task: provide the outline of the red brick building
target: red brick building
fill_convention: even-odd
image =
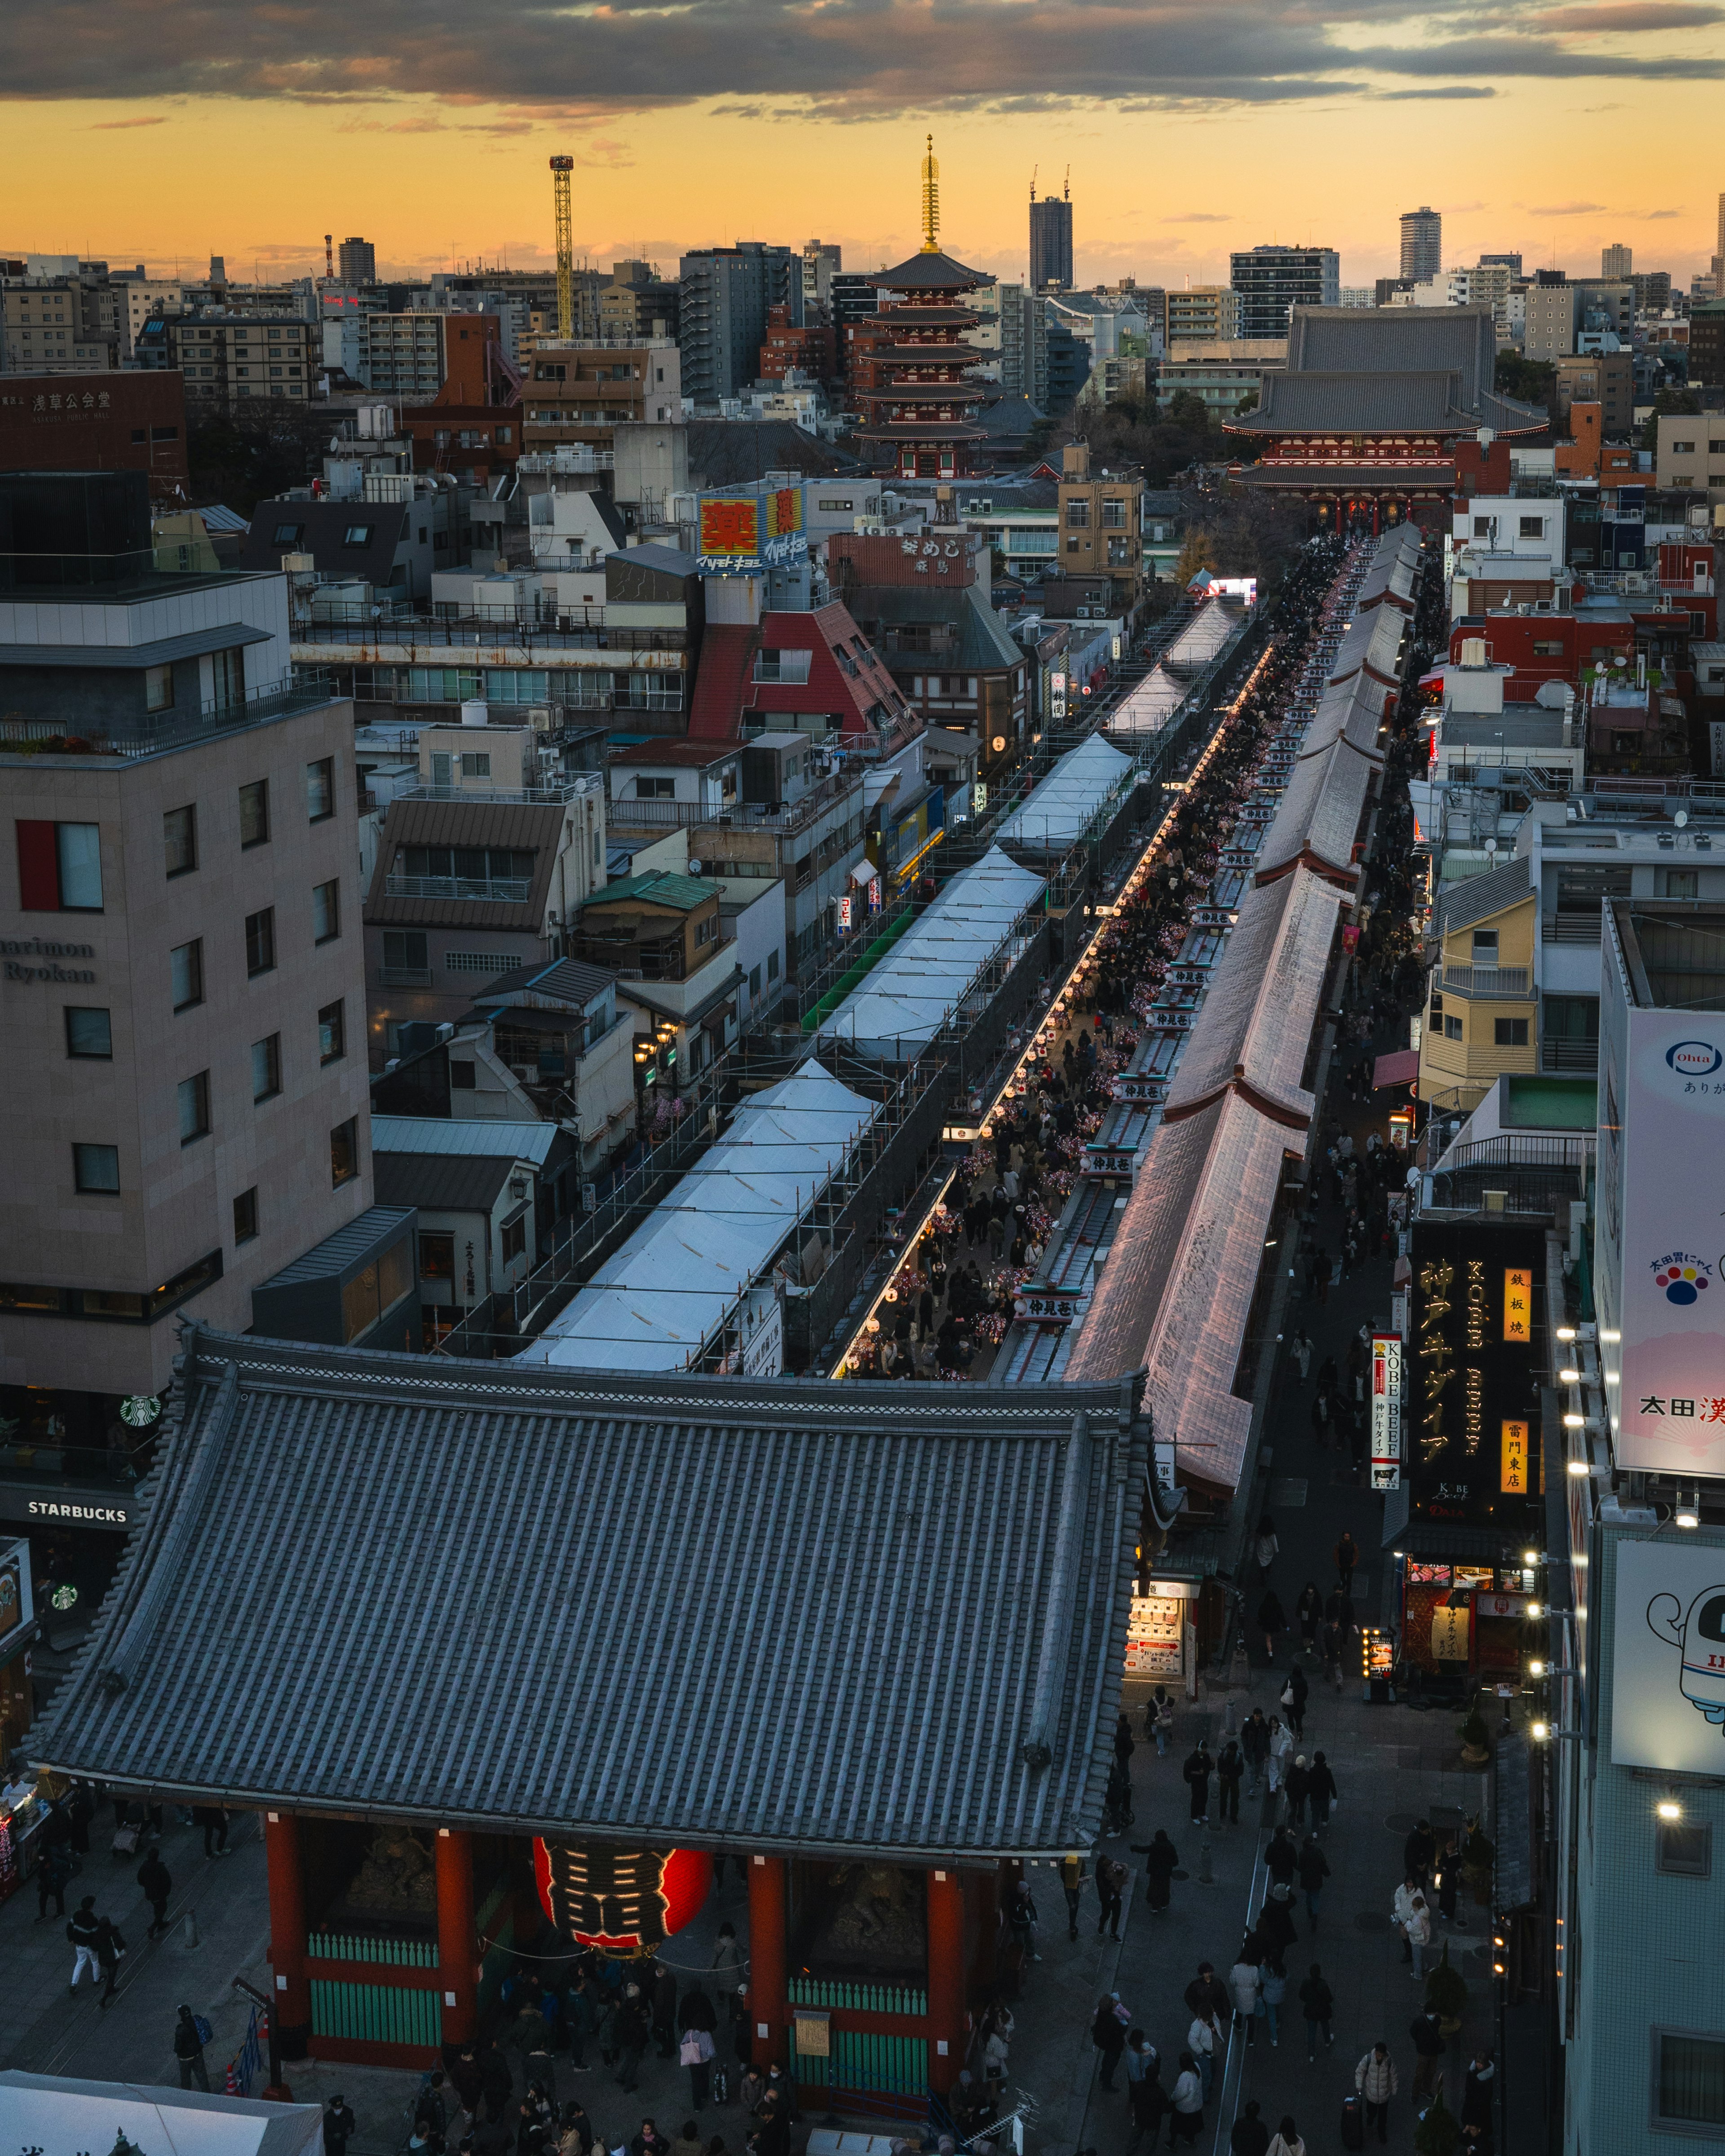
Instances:
[[[832,326],[816,324],[795,325],[791,322],[789,307],[781,303],[768,308],[767,336],[760,351],[758,370],[762,379],[782,383],[793,369],[809,380],[824,383],[836,378],[838,372],[836,336]]]
[[[402,429],[413,440],[415,470],[450,472],[476,485],[485,485],[497,474],[512,470],[521,451],[521,376],[503,352],[499,317],[479,313],[470,317],[446,317],[445,378],[436,398],[428,404],[403,408]]]
[[[0,470],[141,470],[149,477],[151,501],[162,507],[186,506],[188,475],[183,378],[179,371],[116,371],[77,375],[0,375]]]

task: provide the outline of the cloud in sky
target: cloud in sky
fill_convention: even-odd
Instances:
[[[15,0],[8,13],[8,64],[0,95],[39,99],[208,95],[311,101],[429,99],[573,120],[720,98],[800,117],[855,118],[959,110],[1009,112],[1104,105],[1179,112],[1348,96],[1449,78],[1425,95],[1466,99],[1508,79],[1697,80],[1725,76],[1725,60],[1695,49],[1694,29],[1725,19],[1725,8],[1695,0],[1601,0],[1603,4],[1429,13],[1394,0],[1047,0],[1035,8],[997,0],[683,0],[672,14],[657,0],[376,0],[363,8],[335,0],[232,0],[218,12],[205,0],[172,8],[110,6],[105,0]],[[1691,33],[1681,53],[1659,49],[1661,35]]]
[[[1218,213],[1190,213],[1163,218],[1161,222],[1167,224],[1221,224],[1237,221],[1232,218]]]
[[[1536,217],[1562,217],[1597,213],[1609,214],[1607,206],[1588,201],[1572,201],[1564,203],[1529,206],[1528,213]]]
[[[157,126],[168,123],[166,116],[131,117],[110,121],[91,123],[91,131],[111,131]]]
[[[1454,85],[1429,89],[1416,89],[1385,91],[1380,94],[1384,101],[1399,101],[1411,100],[1466,100],[1490,98],[1498,95],[1494,87],[1481,85]]]

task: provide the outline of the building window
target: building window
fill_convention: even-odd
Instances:
[[[1065,523],[1070,530],[1086,530],[1090,524],[1090,504],[1087,499],[1080,497],[1069,500],[1066,505]]]
[[[383,966],[386,973],[411,972],[429,973],[429,948],[427,935],[423,932],[386,931],[383,935]]]
[[[102,911],[103,901],[99,824],[19,819],[15,824],[21,907],[25,911]]]
[[[201,937],[170,950],[170,967],[172,1008],[177,1013],[203,1003],[204,993]]]
[[[1498,954],[1498,932],[1495,929],[1475,929],[1471,941],[1471,955],[1475,963],[1485,962],[1495,966]]]
[[[1695,900],[1698,896],[1698,871],[1692,870],[1667,870],[1665,875],[1666,896],[1671,899],[1682,900]]]
[[[318,1015],[320,1065],[326,1065],[345,1057],[345,1009],[343,1001],[339,999],[320,1009]]]
[[[452,1233],[423,1231],[418,1235],[418,1270],[421,1279],[453,1282],[454,1276],[454,1239]]]
[[[1127,523],[1127,504],[1122,498],[1105,498],[1101,504],[1101,524],[1104,530],[1124,530]]]
[[[346,527],[342,543],[344,547],[361,548],[370,546],[375,527],[369,524],[353,524]]]
[[[808,649],[762,649],[757,654],[754,678],[758,682],[797,685],[806,685],[809,679],[813,653]]]
[[[68,1056],[77,1059],[111,1060],[112,1051],[110,1011],[107,1009],[66,1006],[64,1012]]]
[[[464,778],[489,778],[491,774],[491,759],[489,752],[463,752],[460,757],[461,774]]]
[[[248,976],[253,978],[274,969],[276,962],[274,929],[273,908],[265,908],[245,918],[245,937]]]
[[[526,1254],[526,1217],[525,1213],[518,1218],[504,1224],[501,1231],[500,1245],[502,1262],[506,1266]]]
[[[1445,1039],[1461,1040],[1463,1037],[1463,1022],[1460,1015],[1446,1014],[1443,1020],[1443,1033]]]
[[[182,1147],[208,1135],[210,1126],[208,1074],[207,1070],[180,1081],[177,1090],[179,1138]]]
[[[675,798],[675,780],[671,778],[638,776],[636,782],[636,798],[644,799],[658,798],[670,799]]]
[[[1525,1019],[1497,1018],[1494,1021],[1494,1045],[1500,1047],[1525,1047],[1528,1043],[1528,1020]]]
[[[315,886],[312,892],[314,942],[320,945],[337,938],[340,933],[339,880],[331,880]]]
[[[1711,1876],[1711,1825],[1656,1821],[1656,1868],[1660,1873],[1704,1879]]]
[[[1725,2038],[1655,2028],[1650,2032],[1653,2047],[1651,2123],[1656,2128],[1711,2138],[1725,2125]]]
[[[74,1143],[73,1147],[74,1188],[81,1194],[112,1194],[120,1192],[117,1147],[110,1145]]]
[[[1543,516],[1523,515],[1519,517],[1519,536],[1522,539],[1534,539],[1543,538],[1545,532],[1545,521]]]
[[[305,767],[305,790],[308,820],[314,823],[326,819],[334,814],[335,805],[332,757],[307,762]]]
[[[241,786],[239,791],[241,848],[246,849],[267,843],[270,836],[269,787],[267,780],[259,780]]]
[[[236,1196],[233,1202],[234,1241],[237,1246],[256,1238],[258,1232],[258,1191],[254,1187]]]
[[[779,952],[774,948],[768,954],[767,967],[767,977],[769,982],[776,980],[779,974]]]
[[[451,1059],[449,1065],[450,1088],[454,1091],[477,1091],[476,1071],[476,1061],[465,1059]]]
[[[198,863],[198,812],[194,808],[170,808],[162,819],[162,847],[169,875],[189,875]]]
[[[359,1175],[359,1160],[357,1118],[351,1118],[331,1130],[331,1164],[332,1187],[338,1188]]]
[[[273,544],[290,548],[297,548],[304,527],[297,523],[284,522],[276,524],[274,531]]]
[[[146,709],[148,713],[157,713],[172,709],[174,703],[173,670],[171,665],[158,665],[145,669]]]
[[[280,1037],[277,1032],[251,1045],[251,1062],[253,1098],[255,1104],[277,1096],[281,1088]]]
[[[237,646],[212,653],[212,710],[223,713],[244,701],[244,648]]]

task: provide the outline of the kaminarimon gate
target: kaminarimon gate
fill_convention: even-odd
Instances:
[[[28,1739],[39,1765],[162,1801],[218,1803],[262,1814],[267,1847],[272,1973],[283,2056],[413,2065],[488,2030],[511,1958],[580,1938],[651,1948],[700,1905],[718,1852],[746,1867],[753,2049],[840,2102],[845,2089],[922,2100],[948,2090],[963,2063],[971,2010],[989,1991],[999,1900],[1021,1868],[1092,1848],[1099,1832],[1150,1452],[1138,1379],[1026,1390],[601,1375],[305,1347],[187,1327],[172,1430],[116,1585],[78,1665]]]

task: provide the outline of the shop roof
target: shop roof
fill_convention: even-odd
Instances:
[[[170,1795],[509,1831],[933,1860],[945,1855],[1053,1856],[1092,1845],[1100,1832],[1149,1448],[1132,1378],[1038,1389],[630,1377],[262,1342],[185,1327],[176,1408],[118,1576],[84,1650],[26,1743],[38,1764]],[[474,1581],[458,1623],[428,1581]]]
[[[485,1118],[459,1120],[373,1114],[371,1125],[373,1152],[432,1154],[473,1158],[501,1158],[511,1162],[526,1160],[542,1166],[562,1129],[553,1122],[517,1122]]]
[[[1007,947],[1020,916],[1046,888],[1043,877],[1015,864],[998,845],[948,882],[934,901],[819,1029],[822,1040],[845,1040],[862,1054],[896,1060],[926,1047],[970,995],[990,961]]]
[[[1482,875],[1468,878],[1450,893],[1439,897],[1434,932],[1440,937],[1497,913],[1526,898],[1530,891],[1529,861],[1520,855]]]
[[[996,836],[1002,847],[1040,854],[1065,853],[1083,834],[1097,813],[1137,781],[1134,760],[1094,735],[1059,759],[1048,775],[1001,826]]]
[[[1356,670],[1345,680],[1326,686],[1300,748],[1302,760],[1326,752],[1337,739],[1345,738],[1375,763],[1382,764],[1383,752],[1378,737],[1388,696],[1384,685],[1361,670]]]
[[[374,1153],[374,1183],[379,1196],[388,1203],[430,1212],[490,1213],[517,1164],[514,1160],[495,1155],[474,1156],[394,1152]]]
[[[1399,658],[1407,623],[1398,609],[1379,607],[1356,613],[1338,648],[1328,680],[1339,685],[1363,669],[1384,685],[1394,685],[1399,679]]]
[[[1346,879],[1351,887],[1358,880],[1352,850],[1376,765],[1344,737],[1336,739],[1326,751],[1296,761],[1281,803],[1258,853],[1255,874],[1260,885],[1286,873],[1299,862]]]
[[[1200,667],[1214,658],[1242,623],[1245,617],[1239,605],[1219,598],[1207,598],[1197,614],[1162,654],[1162,665]]]
[[[259,1286],[262,1290],[300,1285],[314,1281],[338,1277],[371,1260],[401,1235],[412,1222],[412,1207],[398,1209],[386,1204],[375,1204]]]
[[[697,1357],[771,1263],[814,1199],[832,1182],[880,1112],[877,1103],[848,1089],[812,1058],[793,1077],[750,1097],[726,1132],[519,1359],[581,1369],[681,1370]]]

